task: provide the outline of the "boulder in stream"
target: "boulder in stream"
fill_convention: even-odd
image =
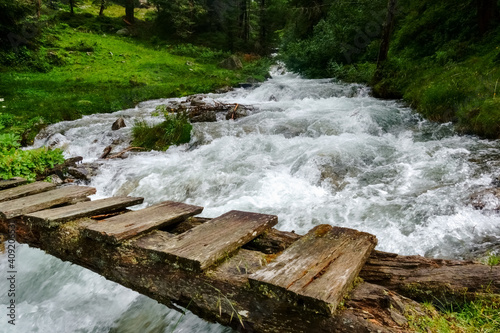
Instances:
[[[125,120],[121,117],[120,116],[112,125],[112,130],[114,131],[124,127],[126,127]]]

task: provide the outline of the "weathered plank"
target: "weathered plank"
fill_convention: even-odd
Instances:
[[[199,214],[203,211],[203,207],[195,206],[177,202],[170,201],[166,201],[141,210],[131,212],[100,221],[88,227],[85,232],[86,236],[96,240],[102,240],[112,244],[117,244],[125,240],[142,234],[146,232],[179,222],[191,216]]]
[[[36,182],[27,185],[19,186],[7,189],[1,190],[0,193],[0,202],[11,200],[39,193],[48,191],[53,189],[57,186],[51,183],[45,182]]]
[[[238,211],[231,211],[183,233],[170,238],[166,241],[160,243],[155,241],[159,236],[154,234],[145,236],[134,243],[138,247],[162,253],[170,261],[188,270],[202,271],[230,254],[268,229],[277,224],[278,220],[277,216]]]
[[[266,293],[278,293],[307,309],[311,309],[329,315],[333,313],[342,299],[347,289],[351,285],[377,243],[376,236],[351,229],[335,227],[328,225],[318,225],[302,238],[294,243],[265,268],[253,274],[249,278],[251,285]]]
[[[64,204],[71,204],[85,200],[88,195],[95,194],[96,189],[91,187],[77,186],[68,186],[41,193],[0,203],[0,218],[8,219],[27,214],[52,207]]]
[[[15,177],[5,180],[0,180],[0,190],[1,190],[18,186],[26,184],[29,181],[25,179],[20,177]]]
[[[45,210],[32,213],[26,215],[25,218],[29,223],[36,223],[42,226],[49,227],[56,227],[63,223],[76,219],[85,217],[89,217],[100,214],[115,212],[124,208],[142,203],[144,199],[139,197],[113,197],[99,200],[78,203],[74,205]]]

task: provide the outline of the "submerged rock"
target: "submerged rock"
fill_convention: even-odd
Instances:
[[[491,188],[480,191],[472,194],[470,198],[472,206],[476,209],[485,209],[500,210],[500,188],[499,187],[495,188]]]

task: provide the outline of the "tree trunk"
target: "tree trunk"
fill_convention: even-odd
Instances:
[[[134,22],[134,0],[127,0],[126,3],[125,11],[126,11],[125,19],[131,24],[135,23]]]
[[[456,302],[473,299],[482,292],[500,293],[500,266],[492,267],[471,261],[432,259],[419,256],[405,256],[377,251],[373,251],[361,272],[359,276],[368,282],[383,286],[402,295],[420,301],[429,301],[434,302],[438,300],[444,303],[451,301]]]
[[[40,19],[41,13],[41,0],[37,0],[36,4],[37,18]]]
[[[395,12],[396,12],[397,0],[388,0],[388,4],[386,21],[383,28],[383,33],[377,62],[377,66],[375,75],[375,79],[379,80],[381,75],[381,71],[384,63],[387,60],[390,43],[390,39],[391,37],[394,24]]]
[[[260,25],[259,38],[261,50],[262,55],[263,54],[267,54],[267,32],[266,11],[266,1],[264,0],[260,0]]]
[[[74,12],[74,0],[69,0],[70,8],[70,12],[73,16]]]
[[[106,6],[106,0],[101,0],[101,4],[99,14],[99,16],[103,16],[104,14],[105,4]]]
[[[493,26],[494,21],[498,18],[498,5],[496,0],[477,0],[477,12],[479,32],[481,36],[488,32]]]
[[[239,18],[242,37],[242,39],[246,42],[250,41],[249,40],[249,19],[248,4],[247,0],[241,0],[240,3],[240,18]]]

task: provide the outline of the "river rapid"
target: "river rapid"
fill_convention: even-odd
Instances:
[[[236,120],[194,124],[190,143],[161,152],[131,153],[128,158],[103,161],[90,185],[98,188],[94,199],[118,195],[143,196],[146,202],[135,209],[167,200],[179,201],[206,207],[201,216],[215,217],[233,209],[279,215],[278,229],[305,233],[315,225],[326,224],[352,228],[375,234],[379,241],[377,249],[407,255],[414,254],[443,258],[472,258],[500,249],[500,215],[493,209],[499,205],[497,197],[485,197],[485,209],[477,210],[471,205],[470,194],[489,187],[500,174],[500,142],[455,134],[451,124],[436,124],[424,120],[399,101],[374,99],[364,85],[340,83],[330,79],[306,80],[294,74],[274,71],[271,80],[249,89],[239,89],[223,94],[209,94],[203,100],[254,106],[249,116]],[[18,248],[17,315],[16,326],[7,325],[4,313],[0,332],[121,333],[144,332],[233,332],[228,328],[206,322],[189,313],[184,316],[146,297],[107,280],[83,268],[64,262],[22,244]],[[162,121],[154,115],[155,107],[184,99],[163,99],[141,103],[135,108],[114,113],[88,116],[76,121],[58,123],[47,128],[48,134],[60,134],[60,142],[67,156],[83,156],[86,162],[95,162],[106,146],[118,142],[117,150],[128,147],[134,120]],[[9,286],[3,276],[0,280],[1,307],[6,313],[5,292]],[[129,127],[111,132],[111,125],[120,115]],[[0,273],[7,274],[7,256],[0,253]],[[34,146],[46,144],[46,138],[40,138]]]

